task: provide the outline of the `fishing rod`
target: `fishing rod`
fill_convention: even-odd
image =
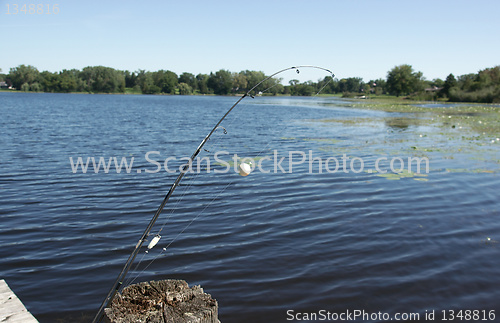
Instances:
[[[300,68],[311,68],[323,70],[331,74],[332,79],[335,77],[334,73],[328,69],[322,67],[310,65],[302,65],[283,69],[263,79],[255,85],[238,99],[222,117],[216,124],[208,134],[201,142],[186,164],[182,166],[182,170],[172,185],[155,213],[149,223],[126,262],[106,297],[102,303],[92,323],[96,323],[101,321],[104,315],[104,309],[110,305],[116,294],[120,289],[134,261],[142,246],[148,237],[154,225],[171,196],[188,170],[191,168],[192,163],[203,147],[231,111],[247,96],[254,97],[251,93],[253,91],[261,84],[279,74],[289,70],[295,70],[298,74]],[[148,249],[152,248],[158,242],[160,238],[159,236],[155,236],[149,244]],[[325,84],[319,92],[326,86]]]

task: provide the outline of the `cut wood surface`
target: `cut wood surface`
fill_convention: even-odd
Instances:
[[[211,295],[204,293],[203,289],[199,286],[194,286],[190,288],[186,282],[182,280],[164,280],[158,281],[143,282],[126,287],[121,294],[117,294],[113,300],[110,307],[105,309],[105,315],[107,322],[116,323],[140,322],[157,323],[219,323],[218,316],[218,305],[216,300],[212,299]]]

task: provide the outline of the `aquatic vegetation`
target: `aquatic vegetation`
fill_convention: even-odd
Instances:
[[[372,118],[356,117],[358,118],[346,119],[345,118],[331,119],[309,120],[312,121],[326,123],[339,123],[343,125],[362,126],[366,126],[366,124],[375,123],[376,119]]]
[[[313,141],[323,143],[328,143],[335,144],[340,142],[343,140],[340,140],[332,138],[305,138],[301,140],[308,141]]]
[[[496,173],[500,170],[494,171],[496,170],[482,169],[474,169],[456,168],[458,169],[451,168],[447,168],[445,171],[448,173]]]
[[[296,141],[300,140],[303,141],[312,141],[319,142],[330,143],[334,144],[342,141],[342,140],[331,138],[304,138],[286,137],[282,137],[281,140],[285,140]]]
[[[343,117],[314,120],[316,124],[328,127],[342,127],[342,132],[350,135],[348,140],[344,140],[341,146],[332,141],[330,146],[325,139],[319,150],[326,152],[331,152],[351,154],[355,151],[369,153],[375,157],[380,156],[399,156],[403,154],[416,157],[426,157],[434,163],[441,164],[445,162],[462,163],[466,161],[472,161],[473,168],[468,172],[483,173],[487,170],[494,173],[498,172],[498,165],[500,161],[500,106],[496,105],[467,104],[430,104],[426,102],[411,102],[399,100],[351,100],[352,104],[341,106],[346,109],[354,108],[361,111],[358,116],[347,118]],[[397,180],[403,177],[399,175],[383,175],[388,179]],[[380,114],[362,113],[363,110],[374,110],[384,112]],[[333,99],[331,105],[336,104]]]
[[[364,171],[366,172],[374,174],[377,176],[382,177],[388,180],[399,180],[403,178],[411,178],[418,181],[428,181],[427,174],[419,173],[417,173],[403,169],[402,171],[394,173],[386,172],[388,173],[379,173],[375,171]]]

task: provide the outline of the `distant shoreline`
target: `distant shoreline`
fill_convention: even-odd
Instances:
[[[13,89],[0,89],[0,93],[32,93],[55,94],[79,94],[102,95],[143,95],[147,96],[151,95],[162,96],[218,96],[235,97],[239,97],[244,95],[244,93],[217,94],[209,93],[205,94],[203,93],[181,94],[163,93],[149,94],[143,93],[121,92],[105,93],[107,92],[48,92],[40,91],[36,92],[30,91],[24,91]],[[261,94],[256,96],[271,97],[314,97],[312,96],[305,96],[286,94],[269,94]],[[341,97],[341,94],[320,94],[319,97]]]
[[[315,81],[301,82],[294,78],[284,85],[281,78],[266,76],[265,72],[247,70],[236,72],[222,69],[208,74],[195,74],[184,72],[180,75],[168,70],[149,71],[141,70],[134,72],[119,70],[104,66],[87,66],[81,70],[75,69],[57,72],[39,71],[36,67],[29,65],[21,65],[10,69],[8,74],[0,74],[0,85],[3,89],[10,87],[22,92],[118,94],[191,95],[209,95],[240,96],[252,90],[252,95],[293,96],[309,97],[318,93],[339,96],[344,98],[393,97],[417,101],[461,102],[480,103],[500,103],[500,66],[484,69],[478,72],[457,76],[450,74],[443,80],[439,79],[427,80],[420,71],[415,71],[410,64],[402,64],[389,70],[385,79],[381,78],[366,82],[360,77],[351,77],[339,79],[333,74],[329,74]],[[292,68],[299,72],[298,66]],[[257,88],[251,87],[258,84]]]
[[[320,94],[311,96],[284,94],[272,94],[266,93],[255,96],[260,97],[289,97],[304,98],[321,97],[323,98],[334,97],[345,100],[360,101],[358,102],[389,103],[398,105],[413,104],[461,104],[474,106],[475,105],[487,105],[498,106],[499,103],[470,102],[456,101],[450,101],[444,98],[440,98],[436,100],[415,99],[410,96],[401,96],[399,97],[387,94],[379,94],[365,95],[362,93],[357,93],[353,95],[352,93],[344,94],[340,93],[334,94]],[[0,89],[0,93],[8,93],[53,94],[73,94],[96,95],[128,95],[161,96],[207,96],[214,97],[218,96],[225,97],[242,97],[244,93],[217,94],[209,93],[206,94],[202,93],[182,94],[160,93],[154,94],[123,92],[108,93],[102,92],[45,92],[41,91],[37,92],[29,91],[24,91],[12,89]]]

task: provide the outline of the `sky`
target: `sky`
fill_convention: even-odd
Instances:
[[[100,65],[131,71],[142,69],[152,71],[163,69],[178,73],[208,73],[223,69],[235,72],[246,70],[262,71],[268,75],[285,68],[298,65],[317,65],[332,70],[337,78],[360,77],[367,81],[386,77],[388,71],[397,65],[409,64],[417,71],[421,71],[426,79],[445,78],[448,74],[461,75],[500,65],[500,0],[411,1],[397,0],[308,0],[227,1],[207,0],[165,1],[89,0],[84,1],[68,0],[0,0],[0,68],[4,74],[11,68],[23,64],[54,72],[69,69]],[[315,81],[326,76],[323,71],[310,69],[299,74],[284,75],[284,81],[294,78],[304,81]],[[44,14],[14,13],[16,7],[20,10],[24,4],[43,4]],[[55,6],[60,10],[56,15],[53,11]],[[45,14],[49,7],[52,14]]]

